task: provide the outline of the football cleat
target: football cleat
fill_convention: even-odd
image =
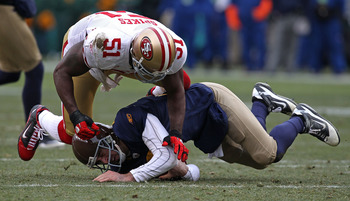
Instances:
[[[47,110],[49,110],[47,108],[41,105],[35,105],[31,110],[27,121],[24,129],[20,135],[18,141],[18,153],[21,159],[27,161],[31,159],[34,155],[37,148],[39,144],[39,141],[43,139],[43,137],[44,129],[42,129],[38,121],[38,116],[42,111]]]
[[[304,120],[304,124],[305,126],[303,132],[304,133],[308,133],[311,135],[316,137],[327,144],[333,146],[337,146],[340,142],[340,138],[337,129],[327,120],[316,112],[313,108],[308,105],[304,103],[298,104],[292,115],[294,116],[300,116]]]
[[[267,83],[266,83],[259,82],[255,84],[252,94],[252,101],[260,100],[264,102],[268,107],[268,111],[271,112],[280,112],[288,115],[292,115],[293,112],[297,105],[292,99],[275,94]]]

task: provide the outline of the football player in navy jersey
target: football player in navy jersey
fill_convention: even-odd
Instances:
[[[264,169],[270,164],[280,161],[298,134],[307,133],[332,146],[337,146],[340,141],[337,129],[327,120],[316,112],[312,107],[303,103],[297,104],[292,99],[275,94],[267,83],[256,83],[253,89],[252,98],[252,108],[250,109],[230,90],[220,84],[205,82],[192,85],[186,92],[186,112],[183,130],[183,138],[184,142],[192,140],[197,148],[211,157],[216,157],[230,163],[237,163],[257,169]],[[186,166],[178,162],[175,154],[169,146],[162,146],[163,137],[168,135],[167,130],[170,123],[166,108],[167,104],[167,98],[165,94],[158,96],[149,96],[140,99],[136,102],[118,111],[113,125],[109,128],[100,127],[100,134],[88,140],[81,140],[76,134],[72,141],[74,155],[84,164],[92,168],[98,168],[105,172],[94,179],[99,182],[112,181],[145,181],[155,177],[168,178],[180,176],[192,180],[198,179],[195,175],[200,171],[195,168]],[[266,118],[270,112],[283,113],[290,116],[290,119],[274,127],[269,134],[266,130]],[[46,125],[57,116],[45,109],[38,116],[38,123],[44,131],[50,133],[54,131],[46,129]],[[146,159],[149,151],[153,154],[151,160]],[[177,171],[182,168],[186,171]]]

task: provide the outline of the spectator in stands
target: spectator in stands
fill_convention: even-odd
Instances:
[[[243,54],[242,52],[243,59],[248,71],[259,71],[263,69],[265,61],[266,45],[266,37],[267,19],[272,9],[272,0],[232,0],[226,11],[227,19],[230,27],[237,30],[238,29],[240,30],[242,46]]]

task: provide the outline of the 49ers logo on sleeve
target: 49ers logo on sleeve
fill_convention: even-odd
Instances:
[[[153,50],[151,42],[149,38],[147,37],[143,37],[141,41],[141,45],[140,46],[141,52],[143,56],[146,60],[151,60],[153,56]]]

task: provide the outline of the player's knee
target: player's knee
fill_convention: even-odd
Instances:
[[[258,169],[263,169],[267,167],[269,165],[274,161],[274,158],[273,157],[266,154],[260,153],[258,154],[256,154],[252,156],[253,160],[258,163],[260,168],[255,168]]]
[[[267,168],[265,167],[269,167],[266,165],[255,164],[256,165],[250,167],[254,167],[252,168],[260,170]]]

